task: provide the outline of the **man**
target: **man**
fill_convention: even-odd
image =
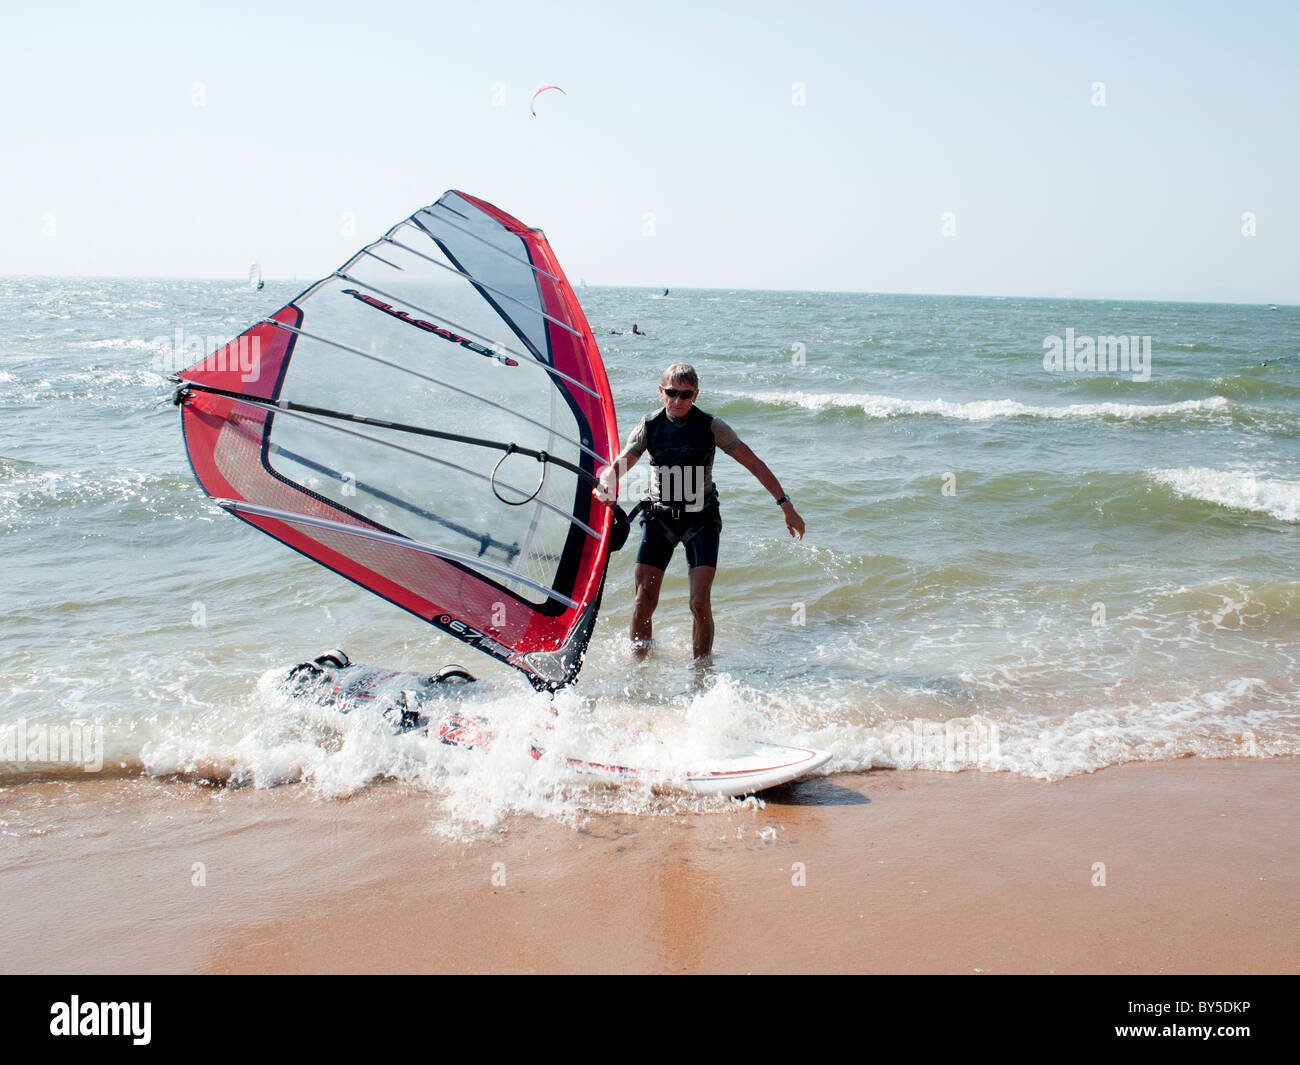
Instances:
[[[635,597],[630,635],[635,647],[642,652],[648,647],[664,572],[678,542],[684,546],[689,571],[694,657],[701,660],[711,653],[714,633],[710,590],[715,577],[722,524],[717,493],[711,475],[717,447],[748,469],[780,505],[789,534],[801,540],[806,526],[770,470],[727,424],[695,406],[699,388],[698,376],[692,366],[679,362],[664,370],[659,388],[662,408],[642,418],[613,464],[600,472],[596,498],[611,505],[617,497],[618,478],[649,451],[652,465],[651,497],[643,512],[643,537],[634,571]]]

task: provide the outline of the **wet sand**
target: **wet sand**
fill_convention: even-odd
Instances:
[[[450,841],[429,830],[437,806],[425,795],[382,784],[346,800],[323,800],[301,786],[225,790],[142,778],[37,780],[0,789],[0,894],[7,910],[0,965],[4,973],[604,972],[1126,973],[1300,973],[1299,761],[1276,759],[1132,764],[1050,784],[1001,774],[880,771],[837,775],[767,793],[767,805],[719,814],[593,815],[578,827],[519,817],[469,842]]]

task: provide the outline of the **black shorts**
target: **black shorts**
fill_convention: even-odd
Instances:
[[[700,512],[684,514],[680,520],[649,510],[642,514],[643,536],[637,557],[638,562],[665,571],[678,543],[685,539],[684,546],[688,567],[707,566],[717,568],[722,522],[719,505],[716,501]]]

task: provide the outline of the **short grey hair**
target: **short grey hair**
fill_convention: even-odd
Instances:
[[[699,381],[697,373],[691,365],[684,363],[675,363],[666,368],[662,374],[660,383],[661,387],[667,386],[675,381],[682,381],[690,384],[693,388],[698,389]]]

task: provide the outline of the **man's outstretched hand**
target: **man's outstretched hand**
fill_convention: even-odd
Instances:
[[[802,540],[805,530],[805,522],[792,505],[788,502],[782,506],[782,510],[786,527],[792,537]]]

